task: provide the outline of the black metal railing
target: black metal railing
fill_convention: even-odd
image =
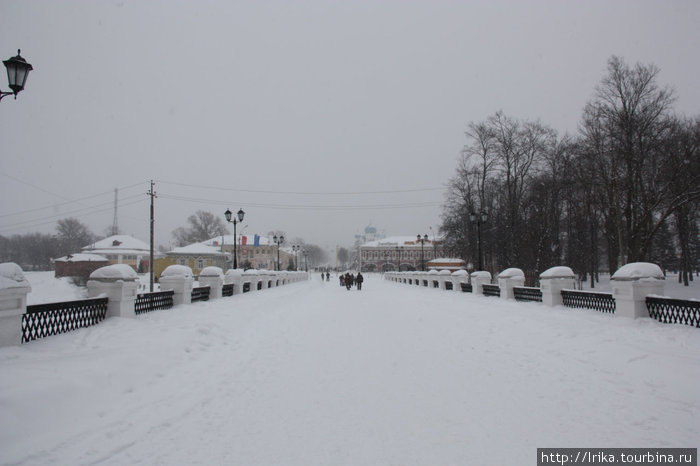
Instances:
[[[448,290],[453,290],[453,285],[452,281],[445,281],[445,289]]]
[[[678,323],[693,326],[700,329],[700,301],[692,301],[668,298],[654,297],[646,297],[646,304],[650,317],[664,323]]]
[[[562,290],[561,293],[564,305],[568,307],[590,309],[606,313],[614,313],[616,306],[612,293],[588,292],[572,290]]]
[[[164,291],[149,293],[138,294],[135,301],[135,314],[138,315],[157,310],[163,310],[173,308],[173,302],[174,290],[167,290],[169,291]]]
[[[204,301],[208,301],[210,296],[210,289],[209,285],[204,287],[197,287],[192,289],[191,296],[191,302]]]
[[[45,337],[63,333],[73,330],[94,325],[105,319],[107,310],[108,298],[94,298],[84,300],[34,305],[27,306],[26,312],[22,317],[22,343]]]
[[[231,284],[227,284],[223,285],[222,290],[222,296],[224,297],[228,297],[233,296],[234,292],[234,285],[232,282]]]
[[[467,292],[471,293],[473,292],[473,288],[471,283],[460,283],[462,292]]]
[[[249,282],[244,282],[242,288],[242,292],[245,293],[249,292],[250,291],[251,283]]]
[[[515,301],[542,302],[542,292],[540,288],[534,287],[513,287]]]
[[[500,297],[500,293],[501,293],[499,285],[491,284],[484,284],[483,286],[482,284],[483,295],[485,296],[496,297]]]

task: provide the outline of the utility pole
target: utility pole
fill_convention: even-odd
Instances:
[[[118,216],[117,212],[118,204],[118,188],[115,188],[114,193],[114,214],[113,219],[112,232],[111,230],[112,235],[116,235],[119,234],[118,221]]]
[[[146,194],[151,197],[150,208],[150,260],[149,264],[150,284],[150,292],[153,292],[154,286],[154,198],[157,197],[154,188],[154,182],[152,179],[150,182],[150,191]]]

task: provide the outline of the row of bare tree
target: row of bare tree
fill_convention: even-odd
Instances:
[[[539,122],[517,120],[499,112],[484,121],[469,124],[466,133],[468,139],[455,175],[450,181],[442,218],[447,251],[478,264],[477,224],[470,221],[470,213],[488,213],[487,221],[481,225],[481,242],[486,268],[496,271],[512,266],[524,268],[532,277],[551,266],[567,264],[583,277],[604,270],[612,271],[629,262],[646,261],[658,263],[665,269],[678,270],[686,283],[699,268],[700,248],[700,116],[690,118],[673,114],[674,92],[657,84],[659,69],[652,65],[629,66],[621,58],[613,57],[608,61],[608,73],[599,83],[592,98],[584,109],[578,135],[561,135]]]

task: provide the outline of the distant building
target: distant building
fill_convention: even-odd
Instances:
[[[369,272],[377,271],[381,272],[388,271],[407,271],[427,269],[427,265],[430,260],[440,256],[441,252],[442,239],[438,237],[430,237],[422,246],[415,236],[395,236],[368,242],[359,246],[359,251],[361,270]]]
[[[81,284],[86,283],[91,273],[99,268],[110,265],[110,260],[102,255],[81,253],[77,254],[71,254],[54,260],[55,268],[55,277],[71,277],[77,280]]]
[[[159,278],[161,274],[169,265],[184,265],[191,268],[195,276],[198,276],[201,270],[210,266],[216,266],[226,270],[227,268],[227,254],[222,252],[217,247],[208,246],[202,243],[195,243],[190,245],[176,248],[166,253],[165,257],[155,260],[154,275]]]
[[[133,267],[137,271],[139,271],[139,265],[143,271],[148,271],[148,264],[150,257],[150,246],[147,244],[131,236],[125,235],[114,235],[82,248],[83,253],[95,254],[103,256],[109,260],[110,264],[127,264]]]
[[[239,235],[239,242],[236,248],[238,256],[238,267],[243,268],[245,264],[249,264],[251,269],[259,269],[276,270],[277,259],[278,257],[277,245],[272,239],[265,236],[255,235]],[[214,247],[227,254],[229,263],[226,268],[232,268],[232,261],[234,245],[234,239],[233,235],[225,235],[206,240],[203,244]],[[293,256],[290,243],[285,242],[280,245],[279,255],[280,267],[282,270],[286,270],[290,260]]]
[[[430,260],[427,265],[427,271],[434,270],[448,270],[452,272],[459,270],[467,270],[467,265],[465,260],[454,258],[435,258],[437,259]]]

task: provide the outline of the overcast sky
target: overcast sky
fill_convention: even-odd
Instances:
[[[21,48],[23,57],[34,66],[24,92],[0,102],[0,235],[33,232],[55,233],[55,220],[75,216],[100,235],[112,224],[114,189],[119,188],[119,229],[148,242],[149,180],[156,180],[156,245],[170,245],[171,233],[199,208],[218,214],[245,209],[246,234],[280,230],[324,247],[348,246],[369,222],[388,235],[430,234],[439,228],[445,184],[455,171],[469,121],[482,121],[500,109],[513,118],[539,120],[563,133],[576,133],[581,110],[605,72],[610,55],[622,56],[628,63],[653,63],[661,69],[659,82],[676,88],[678,114],[700,114],[700,1],[676,1],[298,1],[78,1],[0,0],[0,56],[4,61]],[[4,68],[0,89],[8,91]]]

